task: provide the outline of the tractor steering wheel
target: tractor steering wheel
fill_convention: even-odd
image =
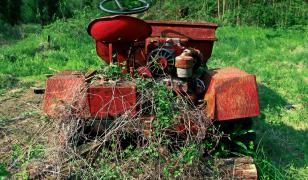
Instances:
[[[130,9],[126,7],[122,7],[124,6],[120,3],[120,0],[103,0],[102,2],[101,0],[100,6],[99,6],[102,11],[114,14],[132,14],[141,13],[149,9],[149,3],[148,3],[144,0],[139,0],[137,1],[143,4],[143,6]],[[118,9],[107,9],[106,7],[106,3],[111,1],[115,1],[118,7]]]

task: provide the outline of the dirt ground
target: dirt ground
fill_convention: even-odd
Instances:
[[[0,162],[6,164],[7,164],[7,168],[10,172],[17,170],[22,166],[17,166],[15,161],[19,161],[23,163],[29,160],[29,154],[35,145],[39,144],[46,147],[54,137],[52,136],[56,134],[53,132],[51,121],[47,117],[43,115],[41,108],[43,99],[43,95],[34,94],[33,90],[29,89],[19,88],[9,90],[0,96]]]

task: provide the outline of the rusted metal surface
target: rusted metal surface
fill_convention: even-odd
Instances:
[[[139,67],[137,70],[137,71],[140,76],[146,78],[144,77],[152,78],[153,77],[151,72],[147,67],[141,66],[143,67]]]
[[[249,117],[254,117],[259,115],[260,113],[257,87],[255,75],[249,74],[237,68],[233,68],[229,67],[231,68],[226,68],[209,71],[205,74],[204,79],[207,85],[207,90],[204,98],[207,103],[207,105],[204,112],[213,119],[221,120],[228,120]]]
[[[125,113],[132,116],[136,113],[136,87],[134,83],[130,82],[125,82],[118,84],[109,84],[107,83],[100,85],[89,86],[88,96],[89,106],[90,107],[91,117],[97,118],[116,117],[121,115]]]
[[[134,115],[136,111],[136,100],[137,96],[135,84],[130,82],[126,82],[118,84],[113,84],[107,83],[100,85],[92,85],[88,88],[85,80],[85,76],[79,73],[72,71],[65,71],[57,74],[58,75],[53,76],[46,81],[46,92],[44,98],[44,106],[43,108],[45,113],[52,117],[56,117],[66,112],[66,114],[73,114],[82,118],[97,118],[116,117],[130,111],[130,115]]]
[[[195,63],[195,62],[192,56],[191,56],[186,52],[184,51],[181,55],[176,57],[175,66],[177,68],[181,68],[186,69],[193,68],[193,67]]]
[[[206,63],[211,56],[212,52],[213,44],[217,39],[215,35],[215,32],[218,26],[219,25],[205,22],[198,23],[192,22],[173,22],[159,21],[147,20],[146,22],[151,25],[152,29],[151,37],[179,38],[183,39],[182,46],[189,47],[197,49],[203,54],[203,58],[202,63]]]
[[[185,49],[181,55],[176,57],[175,60],[175,65],[177,73],[177,76],[181,78],[188,78],[192,76],[193,74],[193,68],[198,60],[193,57],[192,56],[192,50],[186,49]]]
[[[91,22],[88,28],[88,33],[96,40],[96,48],[98,55],[107,63],[117,60],[119,66],[124,67],[123,73],[129,73],[133,77],[135,71],[144,78],[158,78],[163,74],[167,74],[168,78],[158,80],[163,82],[167,87],[172,89],[175,95],[184,97],[190,103],[199,107],[205,108],[203,112],[212,119],[216,119],[221,121],[235,119],[258,116],[260,112],[259,107],[257,87],[255,76],[245,72],[236,68],[227,68],[210,71],[207,71],[203,77],[198,79],[196,72],[210,57],[212,52],[213,44],[216,39],[215,32],[218,26],[216,24],[208,23],[150,21],[144,21],[133,17],[120,15],[100,18]],[[44,110],[48,115],[59,114],[59,107],[64,107],[67,105],[73,105],[72,111],[77,112],[81,116],[95,118],[115,118],[124,114],[130,116],[134,116],[137,110],[136,104],[137,98],[136,85],[132,82],[111,83],[101,81],[90,85],[90,82],[94,75],[95,71],[89,73],[85,76],[79,73],[71,71],[65,71],[49,78],[46,84],[46,92],[44,102]],[[182,131],[184,127],[181,124],[176,130]],[[159,68],[156,67],[155,64],[159,64]]]
[[[216,24],[206,23],[173,22],[157,21],[143,21],[139,19],[122,15],[119,16],[115,16],[100,18],[91,22],[88,28],[88,32],[96,41],[96,49],[99,56],[109,64],[112,60],[112,52],[117,52],[117,61],[120,63],[130,58],[128,56],[129,49],[134,50],[136,61],[145,66],[146,59],[147,47],[154,38],[161,38],[161,41],[166,41],[166,38],[179,38],[184,46],[194,48],[200,50],[203,55],[203,61],[204,63],[210,58],[212,51],[214,41],[216,40],[215,33],[217,26]],[[150,40],[145,40],[147,38]]]
[[[84,75],[80,74],[79,72],[73,71],[67,71],[69,70],[58,73],[54,76],[50,77],[46,82],[46,88],[44,98],[44,104],[43,109],[45,113],[52,117],[56,117],[65,114],[74,114],[80,117],[89,117],[89,112],[88,105],[86,95],[86,88],[85,79]]]
[[[205,22],[171,22],[151,20],[147,20],[146,22],[152,27],[152,32],[151,36],[154,37],[166,37],[173,38],[175,37],[186,38],[190,40],[197,40],[202,41],[200,40],[214,41],[216,40],[215,33],[216,28],[217,29],[218,25],[216,24]]]

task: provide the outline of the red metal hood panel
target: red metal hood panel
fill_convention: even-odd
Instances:
[[[152,28],[152,32],[151,36],[154,37],[162,37],[181,38],[185,38],[190,40],[201,41],[215,41],[216,39],[215,32],[218,26],[219,25],[211,23],[205,22],[180,22],[164,21],[148,20],[146,21]]]
[[[144,40],[151,35],[152,31],[152,29],[150,25],[144,21],[130,16],[119,15],[117,16],[112,16],[104,17],[97,19],[93,20],[89,25],[88,28],[88,32],[96,41],[100,41],[109,43],[124,42],[130,42]]]

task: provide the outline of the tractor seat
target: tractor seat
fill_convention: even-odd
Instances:
[[[104,43],[116,43],[129,42],[140,41],[144,40],[151,35],[152,29],[150,25],[144,21],[130,16],[120,15],[115,16],[111,16],[99,18],[92,21],[89,25],[87,30],[89,35],[93,37],[97,41]]]

